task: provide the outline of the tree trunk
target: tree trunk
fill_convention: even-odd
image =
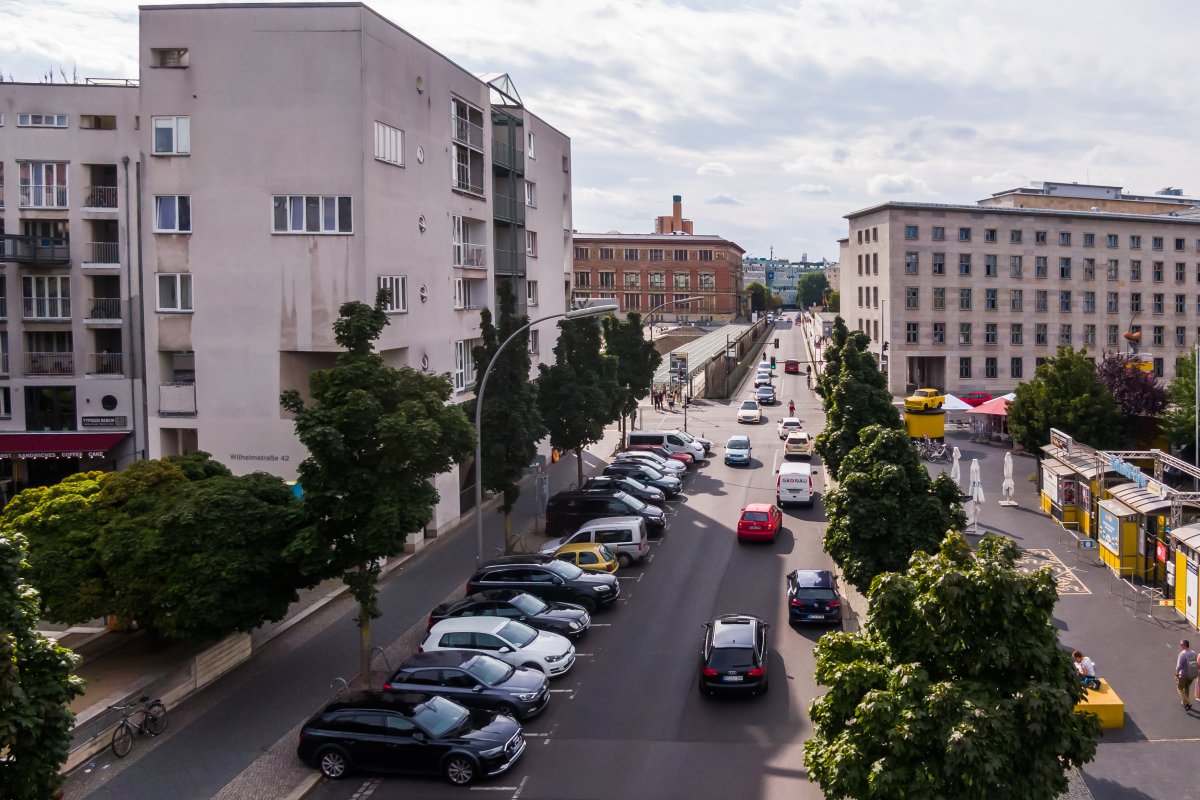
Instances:
[[[371,668],[371,642],[370,617],[366,605],[360,604],[358,622],[360,637],[360,680],[365,687],[369,689],[372,683]]]
[[[515,547],[515,542],[512,537],[511,514],[509,511],[504,511],[504,530],[505,554],[513,554]]]
[[[582,447],[576,447],[575,452],[577,459],[577,472],[578,478],[577,487],[582,487],[584,479],[583,475],[584,475],[582,459]]]

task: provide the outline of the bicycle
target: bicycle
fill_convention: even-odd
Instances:
[[[113,733],[111,747],[114,754],[119,758],[123,758],[131,751],[135,730],[138,735],[145,733],[155,737],[165,731],[167,723],[166,717],[167,709],[160,699],[150,700],[149,696],[142,696],[136,703],[123,706],[112,705],[108,708],[120,711],[122,716]],[[136,726],[129,720],[141,713],[141,718]]]

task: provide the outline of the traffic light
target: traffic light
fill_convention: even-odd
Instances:
[[[780,339],[775,337],[774,342],[774,347],[775,349],[779,349],[780,345]]]
[[[885,341],[883,344],[882,348],[882,352],[887,352],[889,348],[889,342]]]
[[[775,368],[776,364],[776,357],[771,355],[770,360],[770,365],[772,369]]]

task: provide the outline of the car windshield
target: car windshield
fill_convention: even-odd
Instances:
[[[753,511],[748,511],[743,513],[743,520],[755,522],[764,522],[769,520],[769,516],[767,512]]]
[[[665,459],[656,453],[648,450],[637,450],[632,452],[635,458],[641,458],[641,459],[657,463],[662,463]]]
[[[678,431],[677,434],[684,442],[688,443],[692,443],[696,441],[696,439],[686,432],[682,431]]]
[[[797,587],[795,591],[795,597],[803,599],[828,600],[834,600],[836,596],[832,589],[813,587]]]
[[[643,491],[649,488],[639,481],[631,477],[626,477],[621,481],[621,485],[639,491]]]
[[[498,636],[519,648],[523,648],[537,638],[537,631],[531,627],[520,622],[514,621],[510,621],[497,632]]]
[[[531,595],[525,593],[514,596],[510,601],[511,605],[518,609],[523,614],[527,616],[533,616],[541,613],[548,608],[547,604],[543,601]]]
[[[720,671],[749,668],[754,666],[754,651],[750,648],[714,648],[708,660],[709,668]]]
[[[461,726],[468,719],[468,711],[458,704],[439,696],[433,696],[415,707],[412,717],[413,721],[433,738],[440,738]]]
[[[559,576],[567,580],[574,580],[583,574],[583,570],[574,565],[561,561],[553,560],[542,564],[545,568],[555,573]]]
[[[649,465],[641,465],[642,474],[646,476],[647,479],[652,480],[662,480],[665,478],[664,474],[653,467]]]
[[[741,405],[741,410],[757,410],[758,406],[756,401],[750,400],[746,400]]]
[[[480,654],[469,661],[464,667],[467,672],[489,686],[494,686],[508,680],[515,668],[489,655]]]
[[[732,449],[741,450],[750,449],[750,443],[748,437],[731,437],[726,445],[727,449]]]
[[[641,511],[646,508],[646,504],[632,496],[622,492],[616,492],[613,497],[621,500],[637,511]]]
[[[600,545],[598,549],[602,556],[606,561],[614,561],[615,557],[612,552],[608,547],[604,545]]]

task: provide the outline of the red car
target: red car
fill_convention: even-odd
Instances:
[[[800,370],[800,364],[799,360],[789,359],[785,361],[784,369],[785,373],[792,374],[799,374]]]
[[[754,503],[747,505],[742,511],[737,526],[737,534],[739,542],[750,540],[764,540],[773,542],[781,527],[782,521],[782,515],[780,511],[775,505],[767,503]]]
[[[630,445],[625,449],[628,451],[645,451],[654,453],[664,458],[670,458],[676,460],[689,467],[694,463],[694,457],[688,453],[673,453],[658,445]]]
[[[960,397],[962,401],[973,407],[977,407],[993,399],[991,395],[985,392],[979,391],[968,393]]]

